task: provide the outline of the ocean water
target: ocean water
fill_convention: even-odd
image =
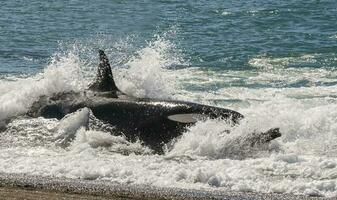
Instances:
[[[152,186],[210,190],[228,190],[271,193],[284,193],[330,197],[337,197],[337,4],[336,0],[296,0],[200,1],[114,1],[102,0],[97,2],[76,0],[47,2],[35,1],[6,0],[0,2],[0,120],[12,119],[5,131],[0,132],[0,172],[111,181],[116,183],[143,184]],[[55,130],[61,122],[55,119],[27,118],[22,116],[40,96],[67,91],[83,91],[93,79],[98,61],[97,49],[104,49],[109,57],[117,84],[124,92],[135,96],[190,101],[233,109],[245,115],[245,119],[234,128],[218,120],[201,121],[187,130],[164,155],[154,155],[139,142],[131,143],[101,130],[78,130],[74,141],[66,148],[59,147],[54,143]],[[244,143],[233,142],[253,131],[262,131],[279,126],[282,136],[266,146],[252,149]],[[232,128],[231,135],[223,135],[223,131]]]

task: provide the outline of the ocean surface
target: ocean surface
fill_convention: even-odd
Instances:
[[[94,180],[106,180],[114,183],[139,184],[150,186],[211,190],[227,190],[270,193],[283,193],[329,197],[337,197],[337,0],[281,0],[175,1],[161,0],[155,1],[101,0],[97,1],[77,0],[39,1],[5,0],[0,2],[0,120],[12,119],[5,130],[0,133],[0,172]],[[133,143],[104,131],[80,129],[71,145],[66,148],[59,148],[53,141],[55,130],[60,123],[57,119],[29,118],[23,116],[39,96],[68,91],[84,91],[95,75],[98,59],[98,49],[104,49],[109,57],[117,84],[125,93],[140,97],[183,100],[232,109],[245,115],[245,119],[233,129],[230,135],[222,134],[230,126],[218,120],[202,121],[191,127],[162,155],[154,155],[139,142]],[[252,149],[244,143],[233,143],[234,139],[255,131],[263,131],[279,126],[282,136],[264,147]]]

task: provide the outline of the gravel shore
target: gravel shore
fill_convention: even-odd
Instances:
[[[227,191],[223,191],[191,190],[175,188],[160,188],[149,186],[119,184],[103,181],[98,181],[75,179],[70,179],[47,177],[34,176],[22,174],[0,174],[0,199],[8,199],[12,200],[17,199],[35,200],[52,199],[78,199],[82,200],[111,199],[183,199],[226,199],[241,200],[245,199],[250,200],[302,200],[325,199],[327,198],[299,196],[284,194],[272,194],[250,193]]]

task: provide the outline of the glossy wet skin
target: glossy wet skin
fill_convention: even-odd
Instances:
[[[74,112],[81,108],[87,107],[91,109],[96,118],[115,127],[113,134],[120,134],[125,136],[128,140],[133,141],[140,139],[146,145],[153,149],[156,153],[163,153],[163,145],[182,134],[188,126],[192,125],[199,120],[208,118],[213,119],[218,118],[229,121],[233,124],[237,124],[243,117],[240,113],[227,109],[188,102],[168,100],[142,99],[132,97],[125,94],[118,89],[114,81],[107,55],[101,50],[99,50],[100,63],[99,64],[96,78],[93,83],[89,85],[89,91],[82,93],[78,93],[72,92],[55,94],[51,97],[43,96],[36,102],[33,105],[28,113],[29,116],[36,117],[55,118],[62,119],[66,114]],[[265,143],[281,136],[278,129],[272,129],[266,132],[258,134],[252,138],[252,145],[256,144],[260,142]]]
[[[162,146],[182,134],[186,127],[194,124],[196,120],[187,119],[183,122],[178,120],[170,119],[169,116],[184,114],[198,114],[207,118],[218,118],[230,120],[236,124],[243,116],[239,113],[231,110],[209,106],[189,102],[177,101],[169,101],[145,99],[137,99],[131,98],[123,99],[102,97],[98,94],[92,95],[88,95],[69,93],[55,95],[54,97],[43,97],[33,105],[29,115],[33,117],[41,116],[47,118],[56,118],[60,119],[65,115],[83,107],[87,107],[91,109],[96,118],[116,127],[117,133],[113,134],[122,134],[126,136],[128,140],[133,141],[140,139],[144,144],[148,146],[158,153],[162,153]]]
[[[169,119],[169,116],[180,114],[193,113],[202,114],[210,118],[218,118],[229,119],[236,122],[243,116],[237,112],[225,109],[206,106],[192,103],[173,101],[164,101],[143,100],[139,101],[125,101],[113,102],[109,101],[89,106],[92,110],[95,116],[101,120],[105,121],[115,126],[125,134],[131,140],[138,138],[157,152],[161,150],[162,145],[179,136],[180,136],[187,126],[194,124],[194,120],[189,121],[187,120],[183,122]]]

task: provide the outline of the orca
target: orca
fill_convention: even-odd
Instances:
[[[51,96],[41,96],[31,107],[27,114],[31,117],[35,117],[54,118],[61,119],[68,114],[84,108],[88,108],[96,118],[114,127],[114,134],[124,135],[130,141],[141,140],[144,144],[159,154],[163,153],[163,145],[182,135],[186,128],[194,124],[198,121],[206,119],[216,119],[218,118],[234,125],[239,123],[245,116],[233,110],[184,101],[143,98],[135,98],[120,91],[115,83],[108,58],[103,50],[99,50],[99,55],[100,61],[95,79],[89,86],[85,92],[68,92],[58,93]],[[262,143],[266,143],[282,135],[277,127],[262,133],[253,135],[256,141],[252,141],[252,145]],[[61,133],[59,139],[65,138]],[[257,141],[260,137],[261,141]]]

